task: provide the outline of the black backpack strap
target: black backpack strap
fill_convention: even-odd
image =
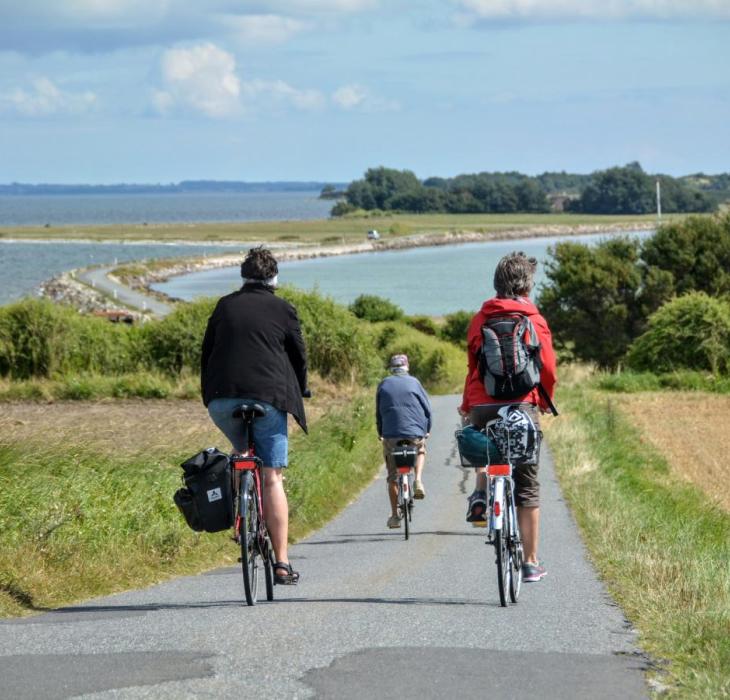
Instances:
[[[551,412],[554,416],[558,416],[559,412],[551,399],[548,393],[543,386],[541,382],[538,382],[537,387],[538,391],[540,395],[548,406]]]

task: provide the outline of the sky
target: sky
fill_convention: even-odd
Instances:
[[[516,170],[534,175],[551,169],[585,173],[638,160],[647,171],[675,174],[730,172],[730,0],[138,0],[0,0],[0,183],[166,183],[189,179],[350,181],[376,165],[412,170],[421,178],[472,172]]]

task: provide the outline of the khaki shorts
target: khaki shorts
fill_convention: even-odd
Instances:
[[[399,448],[398,442],[407,441],[408,445],[418,448],[418,455],[426,455],[425,442],[425,438],[421,437],[413,438],[383,438],[383,452],[387,470],[387,482],[395,482],[398,474],[395,462],[390,453]]]
[[[538,464],[526,464],[515,467],[513,474],[515,501],[517,506],[528,507],[539,507],[539,500],[540,486],[538,478]],[[472,407],[469,416],[470,422],[478,428],[483,428],[487,422],[498,417],[497,411],[503,406],[499,404],[483,404]],[[533,404],[516,404],[531,416],[539,430],[539,412]]]

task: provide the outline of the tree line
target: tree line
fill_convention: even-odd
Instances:
[[[563,206],[566,210],[591,214],[649,214],[656,211],[656,182],[660,182],[663,213],[708,212],[716,209],[723,193],[729,194],[724,177],[698,175],[676,178],[666,175],[646,174],[637,162],[621,167],[616,167],[586,175],[557,172],[547,172],[537,176],[530,176],[517,172],[486,172],[459,175],[452,178],[430,177],[422,181],[411,171],[380,167],[368,169],[363,178],[353,181],[344,192],[344,198],[335,205],[332,211],[332,216],[343,216],[360,210],[369,211],[424,213],[542,213],[552,211],[551,195],[561,194],[565,200]]]

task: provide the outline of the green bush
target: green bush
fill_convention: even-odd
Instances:
[[[437,336],[439,332],[439,328],[430,316],[422,315],[415,315],[413,316],[406,316],[404,320],[408,325],[425,334],[432,336]]]
[[[0,308],[0,375],[20,379],[35,377],[49,377],[66,373],[87,371],[112,373],[135,370],[141,361],[139,337],[139,329],[122,324],[113,324],[105,319],[81,315],[70,308],[54,304],[47,300],[26,299]]]
[[[703,292],[694,292],[669,301],[650,317],[648,330],[633,342],[629,349],[626,360],[629,367],[640,371],[644,370],[659,373],[682,369],[703,370],[722,375],[730,374],[730,303],[710,297]]]
[[[445,315],[445,322],[440,332],[441,337],[446,340],[456,344],[463,348],[466,348],[466,343],[467,331],[474,314],[464,310]]]
[[[358,321],[346,308],[315,292],[305,292],[286,287],[280,289],[280,295],[296,307],[300,320],[307,350],[309,367],[325,378],[335,381],[356,381],[362,384],[368,384],[374,380],[379,370],[379,364],[372,337],[366,325]]]
[[[374,295],[363,294],[357,297],[353,303],[349,306],[350,311],[358,318],[372,322],[376,322],[398,320],[404,316],[402,309],[392,302],[387,299]]]
[[[206,298],[187,304],[181,304],[170,314],[160,321],[149,323],[142,328],[142,334],[146,358],[148,366],[172,374],[178,374],[185,368],[199,372],[202,343],[208,320],[217,302],[212,298]]]

